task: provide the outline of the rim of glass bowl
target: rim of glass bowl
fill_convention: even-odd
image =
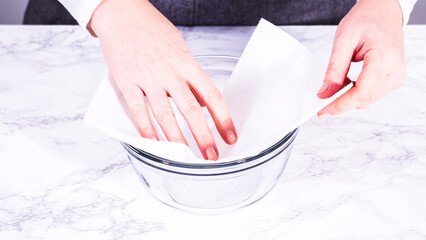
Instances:
[[[225,162],[197,163],[185,163],[163,158],[140,149],[121,141],[121,143],[128,153],[140,161],[152,167],[174,173],[180,174],[201,176],[210,175],[219,175],[233,173],[253,168],[267,162],[288,148],[294,140],[297,134],[299,128],[296,128],[276,143],[266,149],[255,155],[231,161]],[[241,169],[218,173],[196,173],[182,172],[170,169],[171,167],[188,171],[193,170],[215,170],[232,168],[237,166],[244,167]],[[238,57],[226,55],[196,55],[195,59],[227,59],[238,60]],[[263,158],[281,147],[283,147],[283,149],[269,157]],[[247,163],[255,163],[248,166],[241,166],[243,165],[247,165]],[[255,160],[264,160],[257,163]],[[151,163],[147,162],[147,160],[153,161]]]
[[[140,149],[121,141],[121,143],[128,153],[141,162],[155,168],[172,173],[179,174],[197,176],[211,176],[235,173],[247,170],[263,164],[271,160],[291,146],[298,132],[299,128],[296,128],[279,141],[268,148],[255,155],[227,162],[197,163],[185,163],[163,158]],[[220,172],[214,172],[214,170],[224,170]],[[272,153],[275,153],[269,157],[268,155]],[[204,170],[207,172],[196,172]],[[277,153],[276,150],[280,150]]]
[[[197,59],[204,59],[202,58],[206,59],[210,58],[217,59],[226,59],[239,60],[239,57],[230,55],[194,55],[194,58]]]

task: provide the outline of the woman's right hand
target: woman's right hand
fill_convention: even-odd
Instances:
[[[104,0],[93,14],[90,27],[100,40],[104,56],[109,69],[117,85],[123,94],[134,121],[139,130],[142,137],[158,140],[158,136],[150,119],[144,95],[146,96],[156,119],[168,140],[174,142],[187,144],[178,125],[168,98],[171,97],[184,117],[205,159],[212,160],[218,160],[218,151],[212,134],[202,111],[201,105],[206,105],[219,132],[226,143],[233,144],[238,140],[235,128],[228,111],[224,98],[205,72],[199,66],[185,43],[183,38],[177,28],[146,0]]]

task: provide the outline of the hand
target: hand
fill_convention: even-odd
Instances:
[[[334,40],[332,52],[323,85],[318,93],[318,98],[328,98],[350,82],[347,76],[351,62],[364,61],[362,70],[354,86],[348,91],[319,112],[317,116],[321,119],[353,109],[361,109],[377,101],[386,94],[402,85],[405,81],[406,71],[402,26],[403,21],[401,9],[397,0],[359,0],[357,3],[342,20],[337,29]]]
[[[151,122],[144,96],[146,96],[156,119],[168,140],[174,142],[187,144],[178,125],[168,97],[172,98],[188,124],[195,139],[205,159],[218,160],[218,151],[213,137],[199,103],[207,107],[215,122],[216,127],[227,144],[234,144],[237,140],[237,135],[223,96],[215,86],[208,76],[200,67],[192,55],[178,29],[170,22],[146,0],[105,0],[94,13],[90,25],[95,34],[99,37],[106,62],[113,77],[125,99],[135,123],[143,137],[158,140],[158,136]]]

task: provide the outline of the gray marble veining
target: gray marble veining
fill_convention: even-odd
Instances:
[[[405,85],[367,109],[352,111],[324,121],[312,119],[302,127],[285,171],[277,187],[262,200],[248,207],[226,215],[208,216],[191,215],[162,205],[147,193],[133,171],[119,143],[84,126],[82,119],[96,87],[107,72],[98,41],[77,27],[0,26],[0,239],[263,239],[426,239],[426,25],[412,25],[405,28],[408,75]],[[254,27],[197,27],[193,28],[180,28],[194,55],[241,55]],[[308,27],[282,27],[307,47],[325,65],[329,57],[335,27],[329,26]],[[360,70],[361,64],[354,64],[349,76],[355,78]]]

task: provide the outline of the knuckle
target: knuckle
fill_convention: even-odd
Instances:
[[[233,126],[233,120],[232,122],[231,118],[227,118],[229,119],[226,119],[220,122],[220,125],[225,128],[230,128],[228,127]]]
[[[373,100],[373,95],[370,91],[364,90],[360,90],[356,95],[356,99],[359,104],[359,105],[364,107],[371,103]]]
[[[339,27],[334,37],[333,44],[333,49],[345,49],[351,46],[353,36],[351,35],[353,34],[348,33],[344,27]]]
[[[145,127],[140,127],[139,130],[142,135],[142,136],[147,137],[151,136],[151,135],[155,134],[155,131],[149,126],[143,126]]]
[[[330,62],[328,65],[326,72],[326,80],[334,82],[338,76],[339,76],[341,71],[340,70],[340,66],[339,66],[335,63],[334,62]]]
[[[334,45],[338,45],[342,44],[344,38],[346,34],[345,29],[346,22],[344,17],[340,23],[339,23],[334,36]]]
[[[183,109],[186,114],[195,114],[199,112],[200,110],[200,104],[196,101],[191,99],[186,101],[185,101]]]
[[[224,98],[220,91],[215,87],[214,87],[209,90],[207,95],[207,99],[210,104],[216,104],[220,103],[224,101]]]
[[[342,103],[340,102],[336,102],[336,103],[333,107],[334,112],[337,114],[344,112],[346,109],[344,108]]]
[[[209,134],[206,133],[201,135],[198,138],[198,142],[202,143],[203,144],[208,144],[212,142],[214,142],[213,137]]]
[[[171,136],[168,136],[168,140],[171,142],[181,143],[185,142],[185,140],[182,136],[178,135],[175,136],[175,135]]]
[[[330,62],[327,68],[328,71],[333,71],[337,72],[339,68],[337,64],[333,62]]]
[[[156,114],[156,118],[159,123],[163,123],[170,120],[171,119],[175,118],[174,117],[173,108],[172,110],[171,106],[161,106],[158,110]]]
[[[368,53],[370,54],[372,60],[373,59],[380,59],[384,64],[378,64],[374,67],[381,70],[382,70],[386,69],[390,63],[391,63],[394,58],[393,54],[385,50],[387,49],[384,48],[373,48],[373,47],[369,49]]]
[[[146,117],[148,113],[147,114],[147,110],[145,106],[146,105],[140,104],[135,104],[130,107],[130,111],[134,116],[139,118],[142,117]]]

